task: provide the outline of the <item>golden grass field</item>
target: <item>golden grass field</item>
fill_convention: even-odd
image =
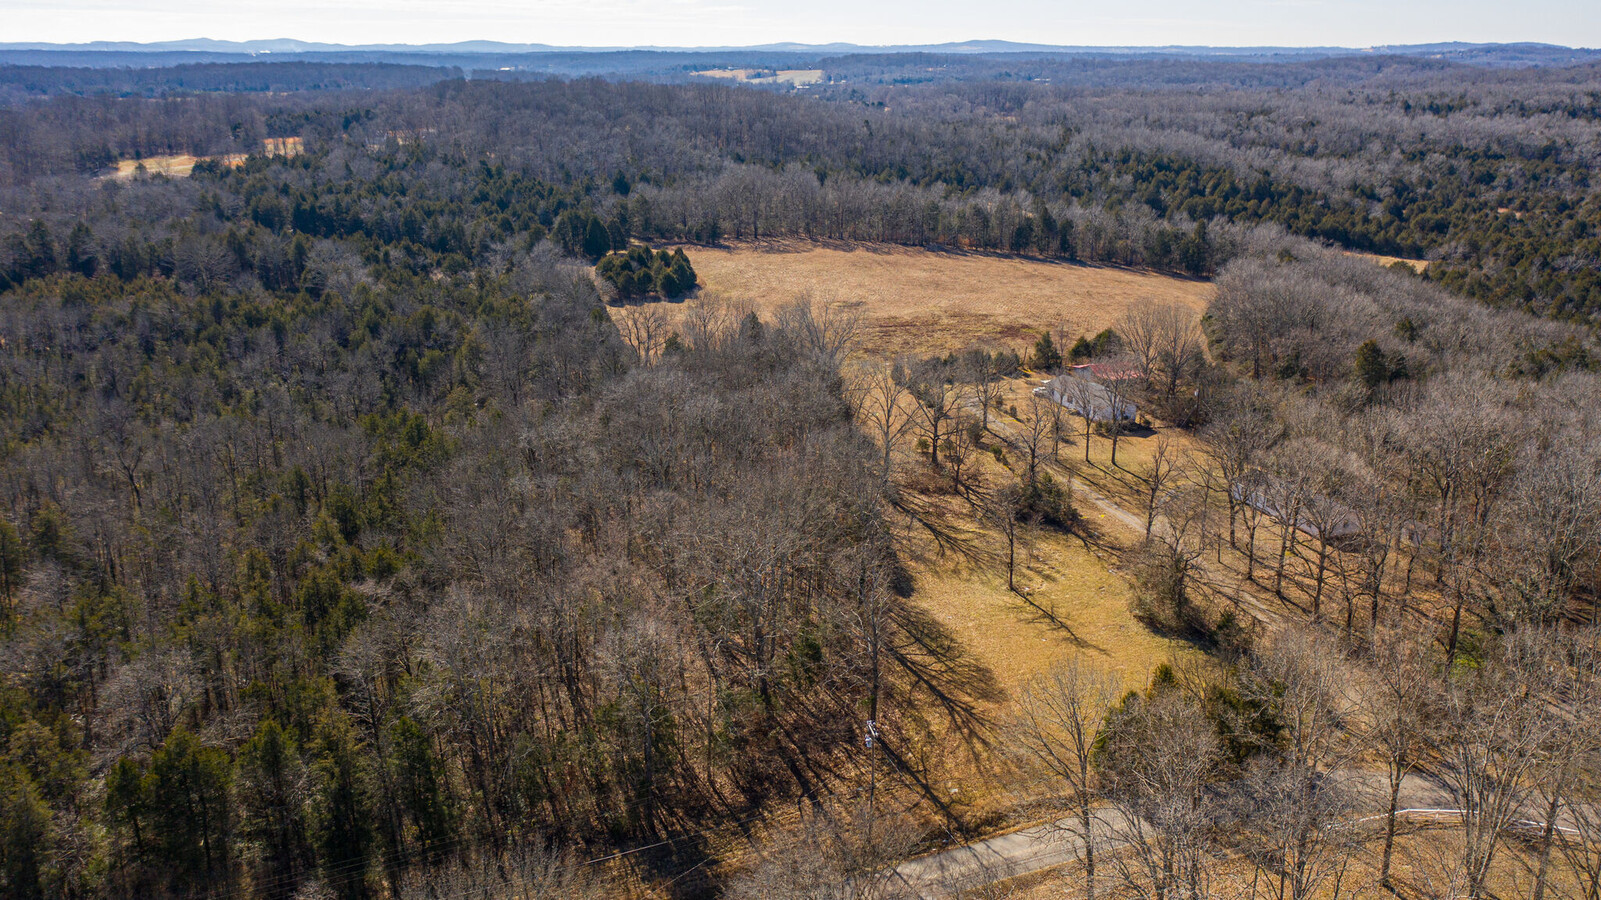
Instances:
[[[1125,309],[1140,299],[1173,300],[1200,311],[1214,293],[1209,283],[1120,268],[1079,265],[1015,256],[886,246],[785,242],[771,244],[684,248],[701,280],[703,297],[748,305],[765,317],[786,304],[813,301],[835,303],[861,311],[864,326],[859,350],[874,355],[945,352],[976,343],[1027,349],[1043,330],[1056,329],[1068,335],[1092,335],[1112,324]],[[682,316],[684,304],[662,303],[671,316]],[[630,308],[614,309],[614,315],[627,315]]]
[[[1114,546],[1100,547],[1049,529],[1033,529],[1020,541],[1014,581],[1021,594],[1007,589],[1005,567],[1005,541],[997,528],[974,523],[966,534],[991,555],[978,562],[951,552],[939,553],[932,540],[912,527],[899,531],[898,546],[916,585],[915,595],[920,604],[961,638],[968,649],[994,673],[999,687],[1009,696],[1058,664],[1075,657],[1115,674],[1128,687],[1144,686],[1156,665],[1188,650],[1188,645],[1155,635],[1132,616],[1129,606],[1131,591],[1125,579],[1108,570],[1112,549],[1132,537],[1107,526],[1098,537]]]
[[[1429,260],[1390,256],[1352,251],[1343,251],[1345,255],[1368,259],[1381,266],[1388,267],[1398,262],[1407,265],[1415,272],[1421,274],[1430,265]]]
[[[182,154],[148,157],[142,159],[118,160],[115,171],[106,176],[124,180],[134,177],[141,169],[152,176],[158,174],[172,177],[188,177],[197,163],[209,160],[220,161],[230,167],[241,165],[247,158],[246,154],[236,153],[215,157],[199,157],[188,154]],[[262,154],[268,156],[297,156],[303,149],[302,139],[297,137],[263,139]]]
[[[699,76],[734,80],[740,82],[759,84],[786,83],[797,86],[821,82],[823,78],[823,70],[812,69],[798,70],[775,70],[774,76],[752,76],[754,72],[763,70],[741,69],[711,69],[692,73]]]
[[[941,523],[961,536],[962,549],[941,548],[920,523],[905,515],[889,513],[897,549],[914,583],[913,600],[960,641],[964,653],[993,676],[998,696],[979,710],[1001,733],[1012,715],[1015,701],[1030,682],[1073,659],[1110,673],[1127,689],[1143,688],[1158,663],[1199,655],[1189,644],[1157,635],[1134,618],[1130,607],[1131,587],[1111,566],[1137,536],[1113,523],[1092,520],[1079,534],[1067,535],[1048,528],[1020,529],[1013,592],[1006,583],[1006,542],[999,528],[957,495],[928,491],[927,462],[907,453],[901,463],[902,492],[925,510],[942,510]],[[993,753],[976,760],[963,752],[957,734],[942,738],[941,763],[930,767],[931,780],[948,793],[951,804],[970,822],[1023,824],[1018,815],[1037,791],[1036,776],[1014,770]],[[983,451],[972,460],[984,483],[993,486],[1015,476]],[[1063,446],[1064,457],[1075,448]]]

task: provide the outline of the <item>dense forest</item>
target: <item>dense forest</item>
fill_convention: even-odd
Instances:
[[[1200,324],[1145,306],[1080,352],[1130,371],[1129,396],[1203,437],[1224,489],[1152,470],[1144,555],[1131,566],[1151,624],[1217,653],[1217,671],[1160,671],[1147,689],[1089,709],[1076,682],[1057,691],[1106,730],[1094,754],[1100,797],[1157,826],[1125,880],[1171,897],[1205,897],[1207,842],[1246,841],[1298,900],[1327,885],[1338,806],[1294,805],[1341,769],[1322,647],[1294,637],[1257,643],[1192,594],[1203,557],[1243,552],[1250,582],[1305,601],[1308,633],[1361,644],[1362,663],[1437,682],[1434,753],[1458,756],[1464,784],[1511,757],[1532,772],[1556,745],[1591,751],[1590,717],[1541,714],[1593,693],[1594,656],[1560,626],[1596,619],[1601,211],[1593,188],[1601,80],[1594,68],[1491,71],[1428,63],[1200,67],[1205,85],[1071,85],[989,75],[914,83],[837,78],[806,94],[698,83],[419,79],[413,70],[197,70],[157,92],[126,71],[105,79],[134,96],[59,97],[0,109],[0,887],[7,896],[441,896],[537,880],[548,897],[592,891],[577,863],[635,851],[670,884],[705,864],[713,831],[862,788],[861,722],[927,809],[943,808],[926,772],[992,739],[978,706],[996,695],[988,673],[915,601],[886,520],[912,503],[891,483],[891,443],[926,428],[926,467],[944,475],[990,428],[991,386],[1019,360],[987,353],[895,365],[878,384],[917,413],[873,416],[846,358],[851,322],[804,306],[765,319],[697,304],[670,338],[624,341],[608,302],[693,291],[688,257],[648,244],[801,238],[875,241],[1144,267],[1217,282],[1217,296]],[[992,456],[1030,461],[1018,484],[982,498],[991,521],[1074,527],[1073,507],[1035,470],[1057,425],[1010,410],[1031,435]],[[206,157],[187,178],[104,176],[116,161],[183,153]],[[1574,752],[1571,773],[1530,781],[1581,815],[1594,759]],[[773,897],[805,861],[777,856],[728,893]],[[1303,534],[1302,522],[1335,509],[1358,520],[1360,550]],[[1490,838],[1463,851],[1469,896],[1483,895],[1500,820],[1473,820]],[[1205,529],[1180,527],[1197,489],[1227,511]],[[1020,731],[1016,745],[1061,760],[1054,726]],[[1421,274],[1342,255],[1344,249],[1429,259]],[[847,887],[882,867],[871,852],[834,872]],[[1277,519],[1284,548],[1259,561],[1255,535]],[[1130,82],[1200,65],[1133,63]],[[1509,685],[1539,701],[1495,719]],[[299,154],[264,155],[264,139],[300,137]],[[1421,740],[1397,700],[1402,757]],[[1411,630],[1440,646],[1426,653],[1384,636]]]
[[[13,895],[235,891],[287,897],[314,872],[340,896],[366,895],[369,867],[395,877],[414,862],[505,839],[605,845],[734,817],[773,797],[827,789],[858,703],[882,704],[884,733],[906,741],[895,708],[962,712],[963,683],[936,627],[900,602],[860,438],[849,425],[829,333],[802,314],[776,323],[703,321],[657,366],[635,369],[587,275],[523,227],[437,278],[412,272],[409,238],[364,228],[358,245],[296,241],[246,288],[235,281],[241,258],[220,244],[222,270],[68,272],[26,278],[5,301],[6,488],[5,571],[6,883]],[[211,199],[153,183],[133,189],[213,218]],[[409,191],[426,231],[433,207]]]

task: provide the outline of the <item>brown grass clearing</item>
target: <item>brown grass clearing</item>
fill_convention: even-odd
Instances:
[[[1025,350],[1046,329],[1090,336],[1109,326],[1137,299],[1175,300],[1200,312],[1214,294],[1211,284],[1134,270],[1081,265],[1024,257],[967,252],[948,252],[891,246],[788,242],[724,247],[683,247],[702,282],[702,297],[748,306],[765,317],[795,302],[829,302],[861,311],[860,351],[877,356],[942,353],[979,343]],[[676,323],[687,304],[660,302]],[[617,307],[612,315],[625,316],[638,307]]]
[[[699,76],[732,80],[740,82],[758,84],[785,83],[797,86],[822,82],[824,70],[814,69],[775,70],[745,69],[711,69],[692,73]],[[761,71],[775,71],[773,76],[756,76],[752,74]]]
[[[211,158],[205,157],[198,157],[188,154],[163,155],[136,160],[119,160],[116,165],[116,171],[107,177],[124,180],[131,178],[141,171],[153,175],[165,175],[171,177],[188,177],[196,164]],[[229,166],[241,164],[244,158],[243,154],[232,154],[222,157],[216,157]]]
[[[1107,565],[1126,544],[1127,536],[1115,534],[1088,540],[1046,528],[1020,530],[1014,592],[1006,586],[1006,542],[998,526],[984,519],[963,497],[927,489],[946,476],[931,472],[920,453],[901,460],[902,493],[921,507],[942,513],[943,523],[959,533],[968,553],[941,547],[918,522],[891,512],[897,547],[915,585],[913,600],[960,640],[964,651],[993,674],[1002,696],[980,710],[1002,729],[1018,693],[1034,678],[1075,657],[1112,673],[1128,688],[1143,687],[1158,663],[1199,653],[1188,644],[1156,635],[1131,615],[1129,583]],[[950,793],[950,802],[967,823],[1018,825],[1035,815],[1026,808],[1040,786],[991,755],[975,762],[946,740],[935,783]],[[993,488],[1017,477],[994,459],[987,448],[973,454],[972,470],[981,473],[982,488]]]
[[[1048,528],[1031,529],[1019,540],[1017,568],[1013,578],[1020,594],[1006,588],[1005,542],[997,527],[978,523],[969,511],[956,510],[966,521],[965,535],[992,555],[981,561],[970,560],[951,550],[941,554],[931,538],[912,525],[899,530],[903,557],[916,583],[915,598],[944,625],[963,637],[964,645],[993,672],[1009,697],[1034,677],[1075,656],[1118,675],[1129,686],[1144,685],[1154,666],[1188,649],[1188,645],[1154,635],[1129,612],[1131,589],[1125,580],[1108,570],[1107,551]],[[952,505],[966,504],[958,498],[938,498]]]
[[[1345,255],[1369,260],[1381,266],[1388,267],[1396,263],[1402,263],[1408,266],[1416,273],[1421,274],[1430,266],[1429,260],[1391,256],[1354,251],[1342,251]]]
[[[229,167],[241,166],[247,158],[246,154],[236,153],[213,157],[200,157],[189,154],[179,154],[148,157],[141,159],[117,161],[115,171],[105,176],[121,180],[132,178],[142,170],[148,174],[175,177],[188,177],[196,165],[205,161],[218,161]],[[267,156],[297,156],[304,150],[301,137],[264,138],[261,154]]]

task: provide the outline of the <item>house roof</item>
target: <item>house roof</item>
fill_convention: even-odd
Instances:
[[[1113,406],[1112,393],[1103,385],[1091,380],[1063,375],[1049,380],[1041,387],[1034,390],[1037,395],[1044,396],[1082,415],[1088,414],[1089,418],[1105,421],[1110,419]],[[1132,420],[1138,412],[1134,403],[1122,397],[1116,404],[1123,419]],[[1087,403],[1088,409],[1081,408]]]

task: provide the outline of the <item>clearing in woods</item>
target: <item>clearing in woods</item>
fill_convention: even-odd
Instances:
[[[1135,300],[1175,300],[1200,312],[1213,295],[1212,284],[1136,270],[1076,264],[1010,255],[872,245],[783,242],[771,244],[684,248],[701,280],[703,296],[749,306],[765,317],[791,302],[821,301],[858,309],[862,316],[861,351],[878,356],[946,352],[977,343],[1027,350],[1043,330],[1053,329],[1070,336],[1092,335],[1111,325]],[[675,321],[685,310],[685,303],[661,303]],[[614,308],[613,315],[628,315],[633,306]]]
[[[692,73],[699,76],[728,79],[746,83],[759,84],[788,83],[795,86],[799,86],[821,82],[823,78],[823,70],[810,69],[804,70],[723,69],[711,69]]]
[[[898,464],[899,491],[908,504],[929,513],[960,542],[960,547],[942,546],[919,521],[894,511],[889,516],[898,551],[914,584],[913,600],[959,640],[962,650],[994,676],[997,697],[979,705],[979,712],[998,727],[1007,722],[1020,692],[1035,678],[1074,658],[1111,673],[1126,689],[1143,688],[1157,664],[1199,654],[1184,641],[1155,634],[1131,614],[1131,585],[1113,567],[1139,536],[1100,516],[1088,502],[1077,503],[1087,521],[1071,535],[1046,527],[1020,527],[1016,552],[1015,591],[1007,586],[1006,541],[1000,528],[964,497],[934,486],[945,477],[931,472],[921,454],[905,453]],[[944,761],[929,772],[963,819],[988,826],[1025,824],[1034,813],[1024,808],[1038,791],[1035,774],[1015,771],[994,757],[978,763],[959,752],[960,736],[951,733],[940,743]],[[1002,443],[991,434],[970,462],[969,477],[980,493],[1018,477],[988,452]],[[1061,446],[1062,462],[1072,460],[1073,445]]]
[[[1422,274],[1430,264],[1428,260],[1424,259],[1391,256],[1346,250],[1343,255],[1368,259],[1381,266],[1390,267],[1397,263],[1401,263],[1412,269],[1414,273]]]
[[[199,157],[188,154],[167,155],[117,161],[115,170],[106,176],[121,180],[132,178],[142,170],[151,175],[161,174],[171,177],[188,177],[197,163],[212,159],[219,161],[230,167],[241,165],[247,157],[243,152],[214,157]],[[262,155],[291,157],[298,155],[303,149],[301,137],[263,139]]]

